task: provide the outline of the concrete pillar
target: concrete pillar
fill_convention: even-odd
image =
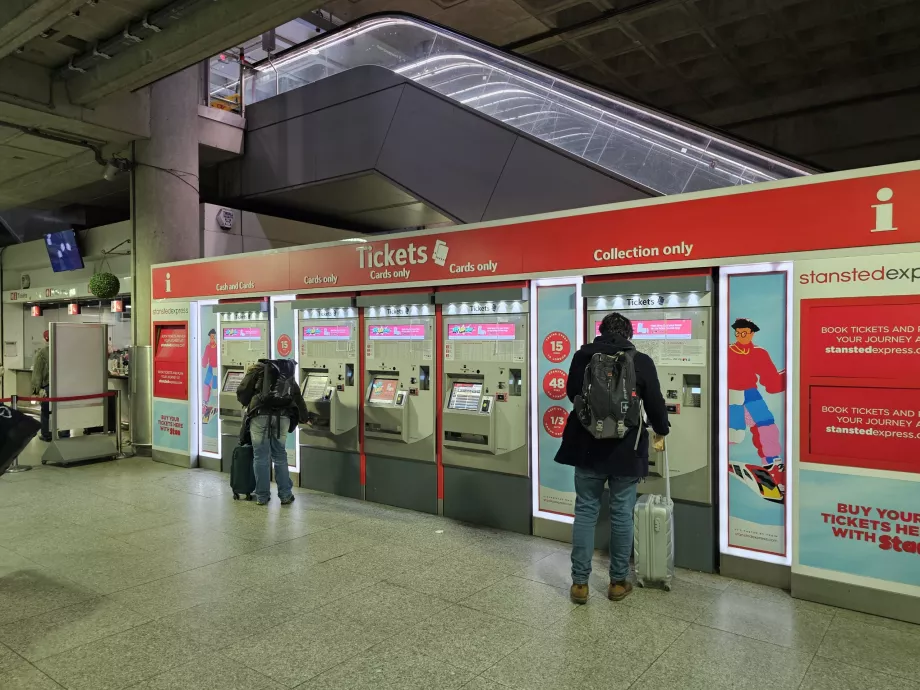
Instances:
[[[151,264],[199,258],[201,254],[199,207],[198,103],[200,66],[195,65],[153,84],[150,88],[150,139],[136,143],[132,209],[133,230],[132,323],[135,346],[150,345]]]
[[[134,346],[151,346],[151,265],[159,263],[199,258],[201,254],[199,203],[198,113],[200,68],[196,65],[153,84],[150,88],[150,139],[134,144],[134,168],[132,172],[132,326]],[[136,350],[132,367],[135,371],[132,404],[132,437],[136,453],[147,454],[150,448],[153,411],[152,371],[147,370],[145,352]]]

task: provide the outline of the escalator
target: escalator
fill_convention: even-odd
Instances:
[[[380,231],[458,222],[467,223],[808,175],[808,169],[644,107],[585,86],[556,73],[423,20],[405,15],[384,15],[364,19],[306,43],[251,68],[242,81],[247,125],[245,155],[218,170],[219,193],[223,201],[262,212],[312,218],[365,231]]]

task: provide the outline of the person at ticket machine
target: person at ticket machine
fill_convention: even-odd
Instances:
[[[253,453],[253,467],[256,480],[256,500],[258,505],[266,505],[270,499],[270,464],[274,465],[278,496],[283,506],[294,502],[293,485],[289,472],[286,447],[287,434],[293,432],[299,423],[306,423],[310,417],[301,393],[294,379],[294,360],[262,360],[251,366],[237,389],[237,400],[247,408],[242,436],[250,436]]]

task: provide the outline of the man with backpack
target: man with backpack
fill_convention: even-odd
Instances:
[[[256,482],[255,496],[258,505],[266,505],[270,499],[270,464],[274,464],[275,476],[279,498],[283,506],[292,503],[294,498],[287,460],[286,443],[287,434],[293,432],[298,424],[308,420],[308,413],[301,393],[294,378],[295,364],[292,360],[260,360],[247,371],[237,391],[237,400],[247,408],[243,436],[250,435],[253,452],[253,466]]]
[[[660,450],[669,429],[668,415],[654,363],[650,357],[637,351],[630,341],[633,335],[631,320],[618,313],[610,313],[601,322],[599,336],[576,352],[571,363],[566,393],[575,406],[567,421],[555,462],[574,466],[576,498],[573,532],[571,598],[576,603],[586,603],[594,550],[595,530],[605,483],[610,485],[610,558],[608,598],[619,602],[633,590],[628,580],[630,555],[633,547],[633,515],[639,480],[648,476],[649,438],[645,428],[650,425],[656,434],[655,447]]]

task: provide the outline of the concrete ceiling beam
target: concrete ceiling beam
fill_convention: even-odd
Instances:
[[[31,202],[50,197],[98,180],[102,178],[103,169],[96,161],[92,151],[87,150],[74,156],[59,161],[4,183],[0,189],[0,210],[27,205]]]
[[[16,124],[103,142],[125,143],[149,136],[149,90],[143,89],[136,92],[119,94],[91,109],[75,105],[68,101],[64,84],[53,81],[50,69],[11,57],[0,60],[0,120]]]
[[[86,0],[3,0],[0,4],[0,58],[10,54],[86,3]]]
[[[82,74],[76,74],[65,81],[71,102],[82,105],[92,104],[112,94],[136,89],[212,56],[224,49],[242,43],[263,31],[277,26],[323,4],[323,0],[263,0],[255,4],[250,0],[220,0],[209,5],[173,26],[169,27]]]

